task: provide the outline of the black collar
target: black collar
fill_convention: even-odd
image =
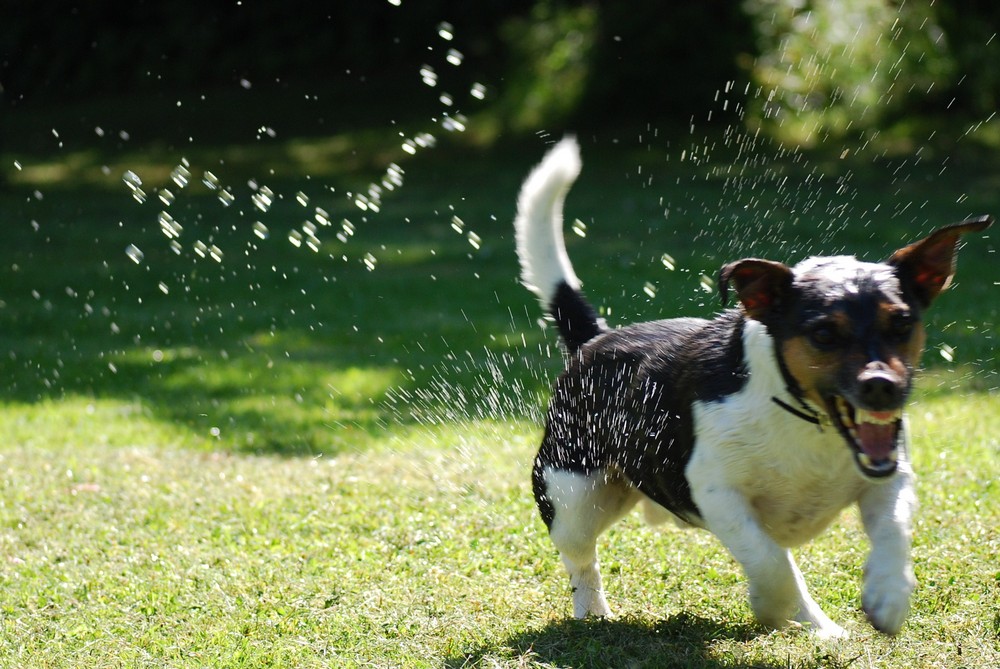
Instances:
[[[800,398],[796,397],[799,401],[801,409],[795,407],[783,401],[776,396],[772,396],[771,400],[781,408],[795,416],[811,424],[818,425],[821,429],[824,422],[821,414],[807,405]]]

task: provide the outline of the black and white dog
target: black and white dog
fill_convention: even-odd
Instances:
[[[748,578],[752,609],[762,624],[778,629],[794,621],[827,638],[846,635],[813,601],[789,550],[822,532],[848,503],[857,502],[872,549],[864,573],[863,609],[874,627],[888,634],[897,634],[906,618],[915,581],[910,557],[911,517],[915,506],[914,477],[907,455],[907,430],[903,410],[924,341],[922,313],[951,280],[960,235],[989,227],[990,216],[948,226],[874,264],[849,257],[812,257],[792,267],[768,260],[744,259],[723,266],[718,280],[723,304],[731,285],[741,304],[711,319],[675,318],[609,329],[586,300],[566,253],[562,233],[562,201],[581,168],[577,142],[566,138],[552,149],[521,186],[515,228],[523,279],[555,320],[568,353],[566,368],[555,384],[543,440],[532,471],[534,495],[542,517],[570,575],[575,617],[609,615],[595,547],[598,535],[641,500],[652,523],[669,518],[713,532],[741,564]]]

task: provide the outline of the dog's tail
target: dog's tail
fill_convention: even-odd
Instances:
[[[538,296],[544,308],[553,316],[568,350],[573,353],[589,340],[606,330],[606,326],[580,290],[580,282],[575,273],[566,251],[563,235],[563,205],[566,194],[580,172],[581,164],[578,145],[574,138],[568,136],[551,149],[522,185],[518,199],[515,222],[516,244],[521,267],[521,278],[526,287]]]

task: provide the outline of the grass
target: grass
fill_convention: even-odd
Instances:
[[[795,630],[767,633],[752,621],[739,568],[708,534],[651,531],[633,516],[607,533],[602,552],[614,620],[569,621],[569,595],[563,572],[530,500],[528,473],[549,383],[561,365],[552,334],[538,326],[535,301],[516,283],[510,224],[517,184],[544,148],[539,140],[486,151],[454,144],[407,159],[393,135],[356,129],[336,137],[259,143],[92,145],[81,136],[61,150],[41,148],[49,122],[76,117],[72,109],[23,127],[0,157],[9,185],[0,195],[6,242],[0,250],[0,576],[0,664],[5,666],[394,667],[995,667],[1000,659],[998,404],[996,232],[970,242],[961,255],[957,285],[930,312],[930,339],[912,417],[921,506],[913,549],[919,586],[910,622],[895,640],[873,633],[859,611],[859,585],[866,544],[855,514],[847,513],[826,535],[798,552],[813,594],[831,616],[854,632],[849,641],[824,645]],[[949,153],[882,154],[876,151],[787,154],[720,133],[665,137],[646,129],[584,139],[585,172],[568,205],[587,232],[568,241],[588,290],[614,323],[673,314],[705,315],[717,308],[710,279],[721,262],[745,254],[795,260],[810,252],[852,251],[874,259],[939,224],[996,209],[1000,164],[960,144]],[[360,209],[347,193],[364,193],[391,160],[406,170],[403,188],[385,193],[378,211]],[[200,180],[204,170],[213,171],[236,198],[228,207]],[[162,210],[183,226],[176,253],[157,219]],[[136,202],[120,178],[127,168],[142,177],[145,203]],[[180,190],[168,178],[183,156],[189,163],[193,183]],[[283,163],[294,147],[328,148],[310,159]],[[276,195],[266,213],[250,200],[266,184]],[[305,220],[313,221],[320,251],[309,250]],[[176,196],[168,207],[158,199],[165,187]],[[137,263],[125,252],[130,244],[143,252]]]

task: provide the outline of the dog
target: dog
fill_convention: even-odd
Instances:
[[[872,550],[864,570],[862,608],[873,627],[891,636],[901,631],[915,582],[910,554],[912,517],[916,504],[904,408],[925,339],[920,317],[952,279],[958,242],[963,234],[986,229],[993,221],[989,215],[944,227],[875,264],[847,256],[811,257],[793,266],[752,257],[724,265],[717,281],[724,308],[731,287],[740,303],[710,319],[676,318],[609,328],[585,297],[566,252],[562,230],[563,200],[581,168],[578,144],[569,137],[552,148],[525,181],[518,196],[515,232],[522,282],[536,294],[558,328],[566,352],[566,368],[554,384],[542,441],[531,471],[536,505],[569,574],[575,617],[610,615],[595,549],[598,536],[640,501],[652,523],[668,519],[713,532],[740,564],[748,579],[751,608],[760,624],[777,629],[796,623],[822,638],[844,637],[847,632],[827,617],[812,598],[789,549],[818,536],[850,503],[857,503]]]

